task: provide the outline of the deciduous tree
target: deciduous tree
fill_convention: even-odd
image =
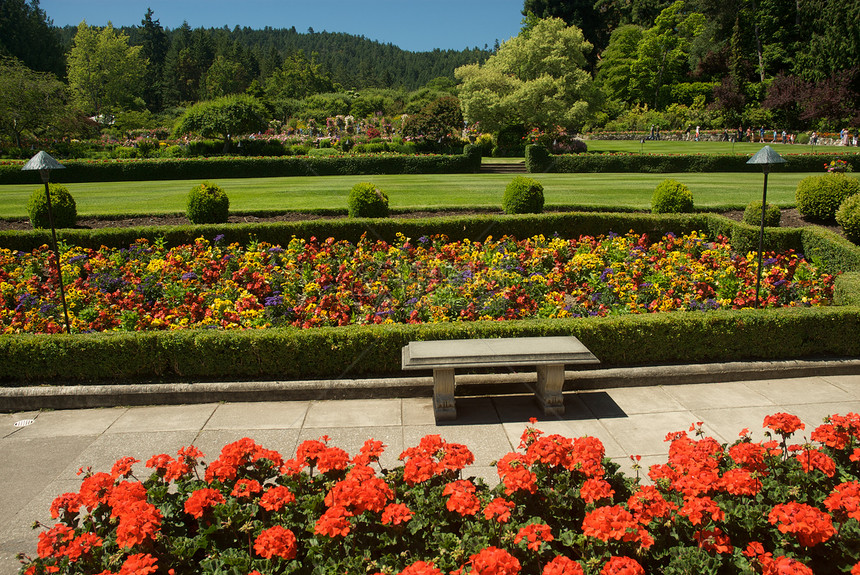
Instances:
[[[593,48],[584,38],[580,29],[565,24],[560,18],[543,19],[526,31],[504,43],[483,65],[473,64],[455,69],[455,76],[462,81],[460,97],[465,116],[469,122],[479,122],[484,130],[496,131],[508,125],[515,124],[541,128],[559,125],[571,130],[578,130],[594,111],[600,96],[591,76],[585,69],[587,65],[585,54]]]
[[[141,46],[130,46],[126,35],[116,31],[110,23],[101,30],[88,26],[84,20],[78,27],[68,59],[68,78],[74,101],[85,113],[99,115],[130,106],[142,93],[142,83],[147,63],[140,54]]]
[[[18,148],[22,145],[24,137],[28,135],[44,136],[48,130],[65,115],[69,114],[68,105],[68,89],[53,74],[33,71],[14,58],[0,58],[0,131],[8,136]]]

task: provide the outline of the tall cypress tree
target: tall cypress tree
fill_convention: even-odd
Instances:
[[[149,7],[141,23],[140,35],[142,48],[141,55],[148,60],[145,75],[145,85],[143,98],[150,110],[156,112],[164,109],[162,84],[169,43],[168,38],[158,19],[153,20],[153,10]]]

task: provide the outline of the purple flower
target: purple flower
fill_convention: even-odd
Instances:
[[[215,236],[214,241],[216,243],[220,242],[224,240],[225,236],[224,234],[219,234]]]
[[[183,280],[196,280],[198,277],[196,273],[192,272],[187,272],[183,274],[182,273],[181,278]]]

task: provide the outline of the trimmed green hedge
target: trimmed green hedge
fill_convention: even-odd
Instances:
[[[561,335],[575,335],[602,361],[602,367],[740,360],[765,360],[836,356],[860,356],[860,338],[847,336],[860,332],[860,248],[822,228],[766,228],[765,249],[795,249],[815,259],[829,271],[847,271],[836,283],[836,307],[632,315],[603,318],[321,328],[302,330],[293,328],[239,331],[196,330],[192,331],[58,335],[0,335],[0,380],[8,385],[39,383],[135,382],[156,380],[302,379],[400,375],[401,346],[415,340]],[[759,229],[715,214],[568,213],[512,216],[478,216],[406,220],[334,220],[256,224],[89,230],[62,230],[61,237],[69,243],[97,247],[103,244],[123,248],[139,237],[164,237],[169,246],[224,234],[227,242],[245,242],[250,238],[282,244],[294,236],[358,240],[364,232],[392,242],[398,232],[414,239],[442,232],[453,240],[468,238],[476,240],[508,234],[520,237],[557,233],[565,237],[634,231],[657,237],[669,232],[703,231],[710,236],[726,235],[741,252],[757,249]],[[25,250],[49,241],[49,234],[43,231],[0,233],[0,246]]]
[[[62,162],[66,169],[53,171],[50,180],[61,183],[200,179],[329,175],[474,173],[480,169],[480,149],[467,145],[462,155],[344,155],[332,157],[246,157],[166,159],[114,160],[68,160]],[[0,184],[17,184],[38,183],[33,173],[21,171],[22,163],[0,165]]]
[[[855,306],[811,309],[793,308],[754,311],[656,314],[569,320],[545,320],[301,329],[296,328],[238,331],[193,331],[59,335],[20,335],[0,337],[0,381],[16,386],[45,381],[75,383],[162,380],[304,379],[401,375],[401,348],[410,341],[445,339],[574,335],[602,361],[602,367],[737,360],[766,360],[828,356],[860,356],[860,339],[845,335],[860,332],[860,314]]]
[[[550,155],[538,146],[534,147],[539,149],[526,150],[526,165],[529,172],[536,173],[608,172],[619,173],[734,172],[756,171],[757,167],[746,164],[748,156],[725,154],[705,154],[675,155],[620,153],[588,153],[569,155]],[[854,167],[854,171],[860,171],[860,154],[854,153],[826,154],[784,154],[787,163],[776,169],[780,171],[793,172],[821,172],[824,163],[837,159],[845,160]]]

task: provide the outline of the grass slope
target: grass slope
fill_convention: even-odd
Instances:
[[[279,211],[326,209],[345,209],[349,190],[356,182],[371,181],[387,192],[392,208],[415,209],[434,207],[500,207],[504,189],[514,176],[506,174],[454,174],[450,175],[393,175],[306,177],[212,180],[225,189],[230,198],[232,212]],[[543,184],[547,206],[608,207],[643,210],[650,209],[651,196],[658,183],[667,178],[679,180],[692,188],[696,208],[718,210],[744,207],[751,201],[761,199],[763,178],[760,172],[752,170],[747,173],[618,174],[607,173],[569,174],[537,174],[531,175]],[[200,181],[175,181],[80,183],[66,185],[75,198],[79,217],[184,213],[187,193]],[[41,185],[0,185],[0,219],[27,218],[26,206],[29,195]],[[809,173],[781,173],[776,171],[768,179],[768,201],[784,207],[793,206],[796,184]]]

